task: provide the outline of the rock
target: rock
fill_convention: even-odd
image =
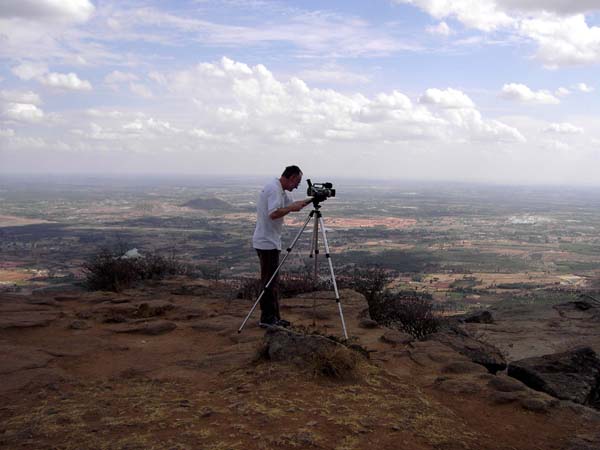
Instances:
[[[508,392],[494,391],[491,395],[493,402],[497,404],[506,404],[515,402],[520,399],[520,394],[516,392]]]
[[[404,345],[414,341],[413,336],[403,332],[396,330],[389,330],[384,333],[380,338],[381,341],[390,344],[398,345],[396,344]]]
[[[375,321],[371,319],[367,318],[364,318],[360,320],[359,325],[361,328],[370,329],[376,328],[378,327],[378,323]]]
[[[476,311],[468,314],[464,316],[463,320],[467,323],[475,323],[490,324],[495,323],[491,312],[486,310]]]
[[[531,388],[548,394],[559,399],[568,400],[600,409],[600,360],[592,349],[588,347],[581,347],[571,351],[520,360],[512,363],[508,367],[508,375],[521,381]]]
[[[37,327],[47,326],[59,317],[60,313],[53,311],[26,311],[4,312],[0,315],[0,329]]]
[[[520,404],[522,408],[531,411],[539,413],[545,413],[549,411],[552,407],[557,404],[547,400],[539,398],[531,397],[527,397],[520,400]]]
[[[457,362],[452,362],[446,365],[442,368],[442,373],[461,374],[482,372],[486,372],[485,368],[478,364],[468,361],[455,361]]]
[[[520,382],[505,376],[500,375],[493,378],[488,381],[488,386],[497,391],[504,392],[517,392],[526,390],[525,385]]]
[[[91,328],[91,325],[87,322],[83,320],[74,320],[69,326],[70,329],[81,330],[83,330]]]
[[[166,321],[156,321],[154,322],[149,322],[141,324],[127,325],[123,327],[112,329],[118,333],[134,333],[148,335],[158,335],[166,333],[173,330],[178,327],[175,323]]]
[[[458,378],[453,378],[446,376],[440,376],[435,380],[434,385],[435,388],[446,392],[457,394],[472,394],[477,393],[481,391],[481,386],[475,382],[468,379]]]
[[[346,347],[322,335],[312,335],[299,333],[279,327],[271,327],[267,329],[264,337],[265,351],[265,356],[274,361],[282,361],[303,362],[313,357],[314,355]]]
[[[506,362],[503,356],[497,348],[490,344],[476,340],[472,337],[463,329],[456,327],[451,328],[431,335],[427,339],[435,340],[450,347],[456,351],[467,357],[472,361],[487,368],[489,372],[494,373],[506,369]]]

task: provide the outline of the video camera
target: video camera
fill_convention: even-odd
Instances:
[[[335,197],[336,192],[333,188],[333,184],[329,182],[323,183],[311,183],[311,179],[307,179],[308,188],[307,189],[307,195],[313,198],[313,203],[316,204],[321,202],[325,200],[330,197]]]

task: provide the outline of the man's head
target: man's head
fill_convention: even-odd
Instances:
[[[298,187],[302,179],[303,174],[299,167],[294,165],[286,167],[284,171],[281,176],[280,181],[283,189],[290,191]]]

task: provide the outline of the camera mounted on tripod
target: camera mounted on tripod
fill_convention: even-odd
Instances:
[[[315,206],[319,203],[325,200],[330,197],[335,197],[336,191],[333,187],[333,184],[329,182],[323,183],[312,183],[310,179],[307,179],[308,188],[307,189],[307,195],[313,198],[312,202]]]

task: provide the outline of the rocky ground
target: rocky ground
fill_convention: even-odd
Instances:
[[[352,342],[369,351],[369,360],[360,353],[351,369],[333,375],[308,356],[291,361],[275,356],[291,352],[280,346],[277,351],[254,316],[240,335],[236,331],[252,303],[231,298],[225,292],[202,281],[175,279],[120,293],[78,293],[25,296],[3,294],[0,299],[0,448],[13,449],[366,449],[530,449],[588,450],[600,448],[600,414],[595,410],[533,390],[501,371],[494,375],[440,338],[416,343],[400,332],[376,326],[364,318],[365,298],[352,291],[342,291],[342,302]],[[517,311],[518,324],[507,311],[494,311],[495,323],[469,323],[465,325],[473,335],[499,348],[508,361],[564,350],[575,344],[590,344],[597,352],[599,325],[592,311],[550,309],[544,313]],[[342,336],[337,306],[330,293],[318,293],[316,311],[312,307],[312,295],[283,300],[283,315],[301,329]],[[271,342],[271,359],[265,358],[265,342]]]

